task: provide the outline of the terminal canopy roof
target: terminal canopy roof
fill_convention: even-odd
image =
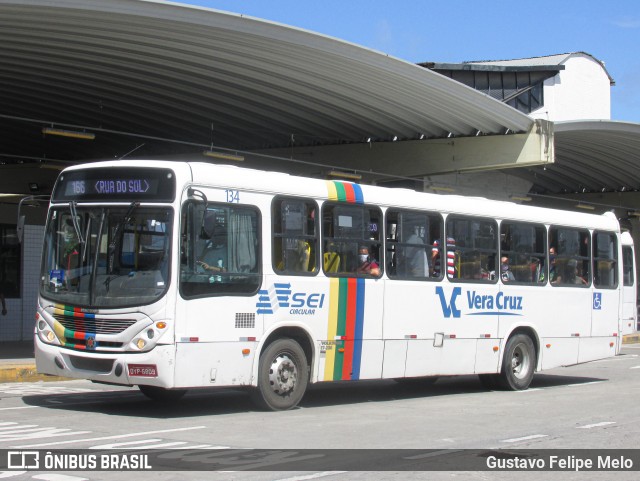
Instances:
[[[543,194],[572,193],[603,193],[640,191],[640,124],[610,121],[583,121],[559,122],[554,124],[555,151],[556,159],[555,163],[516,171],[518,175],[533,183],[532,192]]]
[[[2,134],[0,162],[79,161],[89,159],[193,153],[200,155],[209,145],[242,150],[311,145],[336,145],[371,141],[382,142],[462,136],[489,135],[528,131],[533,119],[483,94],[417,65],[330,37],[245,16],[172,3],[132,0],[0,0],[0,127]],[[42,134],[43,127],[96,134],[93,141]]]
[[[532,131],[533,119],[501,102],[429,69],[327,36],[245,16],[172,3],[136,0],[0,0],[0,174],[0,193],[29,193],[28,183],[37,183],[48,192],[58,171],[41,167],[57,167],[93,159],[142,158],[172,155],[200,158],[203,150],[217,147],[241,151],[327,146],[332,148],[370,142],[387,145],[393,161],[392,145],[408,144],[419,139],[480,138]],[[639,176],[638,125],[604,123],[555,125],[555,164],[511,169],[532,180],[533,189],[543,193],[633,187]],[[43,134],[43,128],[94,134],[93,141]]]

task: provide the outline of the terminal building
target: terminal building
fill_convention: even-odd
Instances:
[[[143,158],[193,159],[221,163],[241,161],[244,166],[323,178],[341,177],[367,183],[432,192],[488,197],[567,209],[613,210],[640,246],[640,124],[611,120],[610,93],[615,82],[602,61],[583,51],[522,59],[450,63],[426,62],[416,65],[347,42],[292,27],[193,6],[146,1],[0,0],[0,212],[0,279],[8,313],[0,318],[0,342],[32,339],[47,198],[60,171],[66,166],[102,159]],[[22,203],[26,219],[23,243],[16,240],[18,202],[31,194],[45,197]]]

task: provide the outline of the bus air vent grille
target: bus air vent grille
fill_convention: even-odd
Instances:
[[[255,313],[236,313],[235,318],[235,328],[255,328]]]
[[[112,359],[101,359],[87,358],[76,356],[69,356],[70,361],[73,367],[77,369],[102,373],[108,373],[112,371],[114,360]]]
[[[55,314],[54,318],[67,329],[77,332],[83,332],[99,334],[118,334],[124,331],[128,328],[136,323],[136,320],[130,319],[117,319],[95,318],[91,319]]]

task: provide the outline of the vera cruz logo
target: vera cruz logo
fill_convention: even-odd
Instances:
[[[448,318],[452,317],[457,318],[461,317],[461,311],[457,308],[456,303],[457,298],[461,292],[461,287],[455,287],[452,292],[451,297],[448,304],[447,303],[443,289],[441,286],[436,286],[436,293],[438,294],[442,309],[444,317]]]
[[[479,294],[474,290],[466,290],[466,306],[465,314],[475,316],[493,316],[497,315],[512,316],[520,316],[523,309],[523,296],[506,295],[502,291],[494,295],[490,294]],[[444,290],[441,286],[436,286],[436,293],[439,298],[443,314],[445,318],[461,318],[462,312],[456,303],[462,292],[462,287],[454,287],[449,299],[447,299]]]

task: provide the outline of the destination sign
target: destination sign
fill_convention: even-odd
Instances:
[[[80,201],[101,200],[141,200],[172,201],[175,197],[175,176],[172,171],[165,169],[131,168],[124,169],[106,168],[90,169],[67,172],[60,176],[54,190],[53,201],[67,201],[76,200]]]
[[[90,181],[80,180],[67,182],[65,191],[65,195],[82,195],[95,193],[99,195],[120,194],[154,194],[157,190],[157,181],[144,178],[136,179],[114,179]]]

